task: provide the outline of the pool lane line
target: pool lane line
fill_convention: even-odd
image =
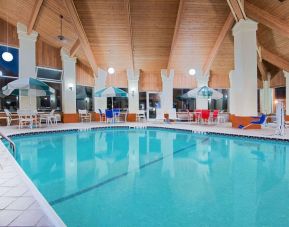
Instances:
[[[50,205],[53,206],[57,204],[73,198],[88,192],[100,187],[111,182],[126,176],[133,171],[128,171],[126,172],[125,172],[115,176],[96,184],[89,187],[76,192],[71,194],[49,202]],[[139,167],[138,169],[142,169],[151,165],[159,162],[166,158],[175,154],[177,154],[183,151],[196,146],[196,143],[195,143],[180,149],[176,151],[171,154],[164,156],[161,157],[150,162],[144,164]]]

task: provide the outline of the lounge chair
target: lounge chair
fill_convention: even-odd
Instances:
[[[40,126],[43,120],[44,122],[45,120],[46,125],[53,124],[57,124],[57,118],[55,114],[54,115],[55,109],[54,109],[52,110],[51,111],[51,112],[47,114],[40,114],[39,120]]]
[[[267,116],[265,114],[261,114],[261,116],[257,117],[253,117],[258,119],[259,120],[251,121],[250,124],[246,125],[247,126],[239,125],[240,130],[241,129],[245,129],[252,125],[261,125],[261,126],[265,124],[267,119]]]
[[[138,110],[137,116],[137,120],[138,122],[142,121],[146,121],[146,119],[145,110]]]
[[[8,109],[4,109],[4,110],[6,117],[5,118],[7,122],[7,126],[10,126],[13,121],[17,121],[17,123],[19,119],[17,115],[16,118],[12,115],[12,114]]]
[[[79,113],[80,121],[82,122],[87,121],[91,122],[91,114],[89,113],[88,112],[85,108],[84,110],[79,109],[78,111]]]

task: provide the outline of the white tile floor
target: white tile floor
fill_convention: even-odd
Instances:
[[[16,162],[4,147],[5,146],[0,142],[0,226],[55,226],[51,223],[60,223],[59,225],[64,224],[60,222],[54,222],[53,218],[48,218],[47,211],[44,212],[43,206],[40,205],[34,191],[25,182],[26,177],[15,170]],[[266,127],[260,130],[243,130],[231,128],[229,123],[217,125],[200,125],[185,123],[162,123],[151,122],[147,123],[124,123],[114,124],[114,126],[122,126],[139,127],[155,126],[160,127],[184,129],[201,132],[211,132],[260,137],[284,139],[289,140],[289,129],[285,129],[285,136],[275,136],[275,128]],[[47,127],[32,129],[19,129],[15,126],[7,127],[0,127],[0,131],[5,134],[8,135],[18,134],[30,132],[39,132],[55,130],[63,130],[76,129],[85,130],[94,127],[113,126],[108,124],[92,122],[92,123],[61,124],[47,128]]]

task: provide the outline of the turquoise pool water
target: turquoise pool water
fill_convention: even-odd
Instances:
[[[289,143],[262,141],[221,136],[193,134],[188,132],[159,129],[136,130],[120,129],[102,129],[83,132],[74,132],[52,133],[14,137],[17,149],[17,161],[68,226],[204,226],[289,226]]]

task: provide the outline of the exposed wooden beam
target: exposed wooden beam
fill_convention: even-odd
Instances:
[[[288,23],[287,23],[283,20],[282,20],[277,17],[272,15],[266,11],[261,9],[250,3],[246,2],[245,3],[245,9],[248,16],[249,17],[266,26],[289,38],[289,28]]]
[[[78,50],[80,46],[80,42],[79,39],[77,39],[70,50],[70,56],[73,57],[77,54],[76,53]]]
[[[267,74],[267,70],[264,64],[261,59],[258,59],[257,62],[258,68],[260,72],[262,80],[263,81],[267,81],[268,79]]]
[[[89,43],[88,39],[84,30],[81,22],[74,4],[73,1],[74,0],[64,0],[67,9],[70,15],[75,32],[78,36],[79,40],[87,59],[94,73],[96,73],[98,68],[96,62],[95,58]]]
[[[131,62],[131,66],[133,70],[133,72],[135,71],[134,56],[133,38],[133,34],[131,18],[131,13],[130,0],[126,0],[124,1],[127,11],[128,22],[129,32],[129,47]]]
[[[276,54],[275,54],[270,51],[265,49],[266,48],[261,47],[261,54],[263,59],[272,64],[283,70],[285,70],[289,72],[289,62],[285,59],[281,57]]]
[[[176,43],[176,41],[177,37],[180,24],[181,20],[181,18],[183,10],[183,4],[184,0],[180,0],[178,10],[174,32],[171,46],[169,58],[168,62],[167,69],[170,69],[171,67],[172,59],[172,55],[173,55]]]
[[[40,11],[41,5],[42,7],[43,0],[36,0],[35,4],[34,5],[33,9],[29,22],[27,30],[28,35],[29,34],[31,33],[33,29],[39,13]]]
[[[206,60],[202,70],[204,75],[208,75],[209,72],[214,61],[216,57],[220,47],[228,32],[232,27],[234,23],[234,18],[231,12],[229,14],[221,30],[213,47]]]
[[[247,18],[244,10],[244,3],[242,1],[238,0],[227,0],[227,2],[235,19],[237,22],[242,19],[246,19]]]

